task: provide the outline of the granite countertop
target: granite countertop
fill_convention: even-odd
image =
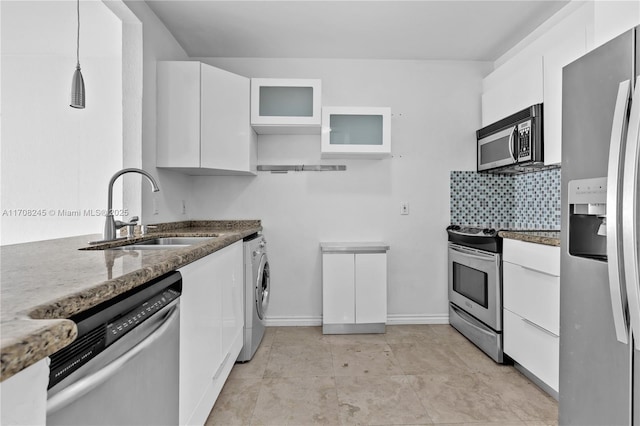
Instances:
[[[101,239],[99,235],[88,235],[5,246],[1,247],[0,326],[0,382],[25,368],[65,347],[75,339],[77,334],[75,323],[67,318],[216,251],[263,229],[259,220],[241,221],[189,221],[157,225],[153,232],[143,237],[97,246],[89,246],[87,242]],[[200,236],[212,238],[187,247],[146,250],[105,250],[101,249],[157,237],[170,237],[175,236]]]
[[[497,234],[501,237],[507,239],[511,239],[534,243],[553,246],[560,246],[560,231],[553,231],[549,230],[545,231],[523,230],[502,230]]]

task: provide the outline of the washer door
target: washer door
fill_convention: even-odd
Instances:
[[[270,270],[267,256],[263,254],[260,261],[255,288],[255,292],[256,310],[259,318],[263,320],[268,307],[270,292]]]

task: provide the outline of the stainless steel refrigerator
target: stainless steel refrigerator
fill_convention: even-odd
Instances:
[[[563,68],[562,145],[562,221],[561,244],[559,422],[564,425],[640,425],[640,293],[638,273],[638,140],[640,125],[640,30],[636,27]]]

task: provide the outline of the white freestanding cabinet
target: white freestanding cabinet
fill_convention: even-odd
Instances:
[[[323,334],[369,333],[384,333],[387,315],[387,253],[389,246],[384,243],[321,243],[322,257],[323,311]]]
[[[319,134],[321,123],[321,79],[286,79],[264,78],[251,78],[251,124],[257,133],[264,134]]]
[[[551,395],[557,398],[559,377],[559,336],[560,248],[552,246],[505,239],[503,249],[503,327],[504,353],[510,356],[516,363],[516,367],[523,367],[528,375],[542,384]]]
[[[195,61],[159,61],[157,67],[157,167],[174,169],[190,175],[222,175],[226,174],[251,175],[255,174],[257,146],[257,136],[251,127],[249,121],[250,79]]]
[[[239,354],[243,344],[243,241],[239,241],[179,269],[183,280],[183,292],[181,297],[180,348],[180,377],[179,390],[180,408],[179,417],[181,425],[204,424]]]
[[[386,107],[322,107],[321,158],[364,158],[377,159],[391,156],[391,109]]]

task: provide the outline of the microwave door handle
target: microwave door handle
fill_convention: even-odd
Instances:
[[[517,132],[517,126],[515,126],[510,134],[509,141],[508,143],[510,156],[514,162],[514,163],[517,162],[517,158],[514,154],[516,150],[514,145],[515,145],[516,140],[515,136]]]
[[[630,90],[630,79],[619,84],[612,126],[608,164],[607,187],[607,264],[609,280],[609,289],[616,337],[619,342],[628,344],[628,325],[624,310],[627,305],[626,294],[624,290],[623,259],[620,249],[621,242],[620,223],[620,212],[618,208],[620,204],[622,168],[622,151],[629,104]]]
[[[640,77],[638,77],[633,96],[626,143],[624,162],[622,206],[622,241],[625,276],[630,320],[632,329],[635,333],[640,333],[640,278],[638,258],[637,234],[638,230],[637,223],[638,163],[640,155]],[[636,349],[640,349],[640,339],[634,339]]]

